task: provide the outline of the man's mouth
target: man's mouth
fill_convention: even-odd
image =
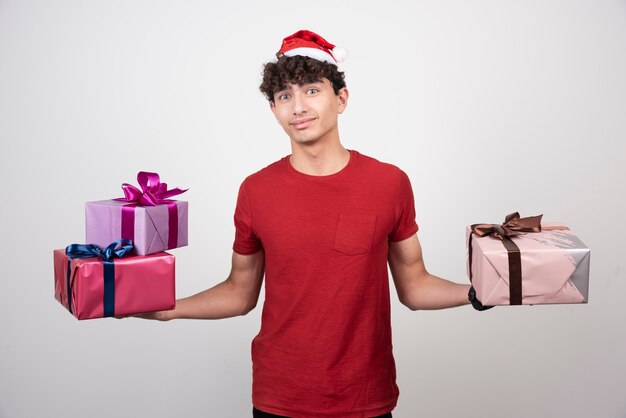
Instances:
[[[312,117],[307,117],[309,118],[304,118],[300,119],[290,122],[290,125],[296,129],[298,129],[298,130],[307,128],[316,118]]]

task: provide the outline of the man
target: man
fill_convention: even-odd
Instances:
[[[261,90],[269,101],[271,111],[290,139],[291,154],[248,177],[241,185],[235,213],[236,234],[230,274],[226,280],[212,288],[178,301],[175,310],[142,315],[147,318],[166,320],[177,318],[213,319],[244,315],[255,307],[265,276],[265,300],[260,331],[252,343],[253,375],[253,416],[258,417],[390,417],[398,397],[391,339],[389,281],[386,267],[389,263],[399,300],[412,310],[448,308],[467,304],[469,286],[454,283],[429,274],[425,268],[417,235],[413,194],[408,177],[399,169],[343,147],[339,139],[338,117],[346,108],[349,96],[343,73],[338,70],[333,52],[334,46],[312,32],[300,31],[284,40],[276,61],[265,65]]]

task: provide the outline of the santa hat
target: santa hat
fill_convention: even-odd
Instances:
[[[276,55],[277,57],[284,56],[290,57],[299,55],[309,57],[320,61],[324,61],[336,65],[344,61],[347,57],[347,52],[343,48],[339,48],[327,41],[319,35],[313,32],[306,30],[301,30],[285,38],[280,49]]]

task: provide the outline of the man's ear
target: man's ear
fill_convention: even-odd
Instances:
[[[341,114],[345,109],[346,108],[349,96],[349,92],[347,88],[345,87],[341,89],[340,89],[338,95],[337,93],[338,109],[338,113]]]

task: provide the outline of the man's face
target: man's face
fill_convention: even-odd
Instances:
[[[342,89],[336,95],[329,80],[325,78],[319,81],[299,85],[295,84],[289,84],[282,90],[274,94],[274,103],[271,103],[271,108],[277,120],[293,142],[303,144],[310,144],[338,136],[338,115],[342,113],[347,103],[348,95],[347,89]]]

